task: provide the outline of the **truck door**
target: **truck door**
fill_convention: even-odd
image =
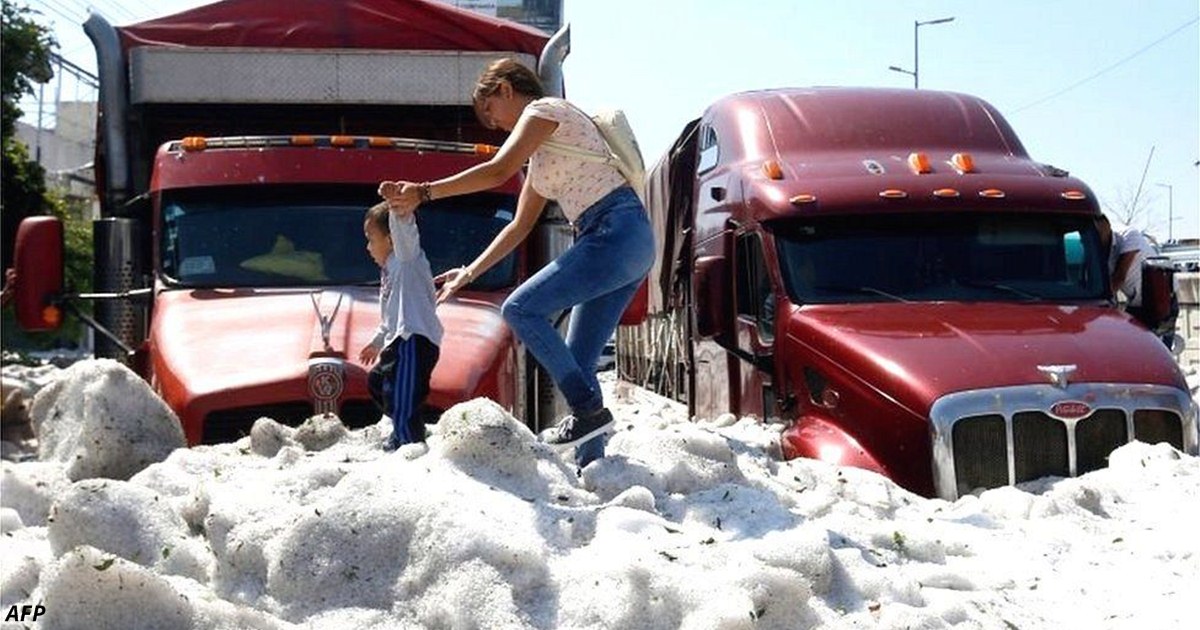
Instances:
[[[734,250],[735,318],[731,352],[738,358],[730,361],[730,389],[737,394],[731,397],[738,402],[737,414],[742,415],[755,415],[762,419],[775,415],[772,372],[775,325],[776,298],[764,258],[762,235],[756,231],[746,231],[736,235]]]

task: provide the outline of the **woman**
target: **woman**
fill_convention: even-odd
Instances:
[[[561,390],[573,412],[541,436],[545,442],[563,450],[610,431],[615,421],[605,406],[594,370],[601,353],[654,259],[654,238],[641,202],[614,166],[555,151],[543,144],[549,140],[601,154],[609,152],[598,129],[587,115],[563,99],[548,98],[533,71],[508,58],[492,63],[479,78],[473,97],[476,114],[485,126],[511,132],[492,160],[433,182],[382,181],[378,191],[397,213],[412,213],[424,201],[492,189],[515,175],[529,161],[529,172],[519,197],[515,217],[470,265],[441,274],[435,279],[443,283],[437,299],[443,302],[512,251],[531,232],[548,199],[555,199],[576,230],[575,244],[516,289],[502,305],[502,316]],[[573,309],[565,342],[550,321],[553,314]]]

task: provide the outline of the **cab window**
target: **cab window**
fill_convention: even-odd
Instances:
[[[764,258],[761,236],[755,232],[738,236],[736,247],[736,288],[737,292],[736,307],[738,315],[754,322],[758,330],[760,338],[767,342],[773,338],[774,329],[775,298]]]
[[[705,125],[701,127],[699,146],[699,159],[697,169],[697,173],[703,173],[715,167],[719,162],[719,148],[716,130],[709,126]]]

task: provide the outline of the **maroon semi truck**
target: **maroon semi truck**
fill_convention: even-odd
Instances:
[[[121,357],[142,372],[180,417],[189,443],[225,441],[244,434],[262,415],[295,425],[315,413],[336,412],[347,425],[361,426],[378,420],[358,354],[378,326],[378,270],[365,250],[362,221],[382,179],[436,179],[486,160],[503,137],[479,125],[470,102],[474,81],[489,61],[510,55],[539,70],[550,91],[561,92],[561,63],[568,45],[566,30],[553,37],[536,29],[425,0],[371,0],[285,3],[227,0],[155,20],[116,28],[96,14],[84,25],[97,50],[101,82],[96,169],[102,218],[95,223],[96,294],[97,355]],[[425,411],[431,420],[453,403],[479,396],[491,397],[533,425],[556,410],[551,388],[501,319],[498,306],[514,287],[570,241],[565,222],[551,218],[540,224],[538,234],[438,311],[447,331]],[[470,262],[514,216],[519,176],[490,191],[437,202],[418,216],[422,241],[435,273]],[[45,331],[61,322],[62,298],[61,225],[41,217],[22,226],[17,245],[19,319],[25,328]]]
[[[1173,356],[1155,334],[1171,297],[1142,323],[1118,309],[1109,288],[1108,269],[1093,221],[1100,211],[1092,190],[1060,169],[1033,161],[998,111],[975,96],[931,91],[833,88],[770,90],[737,94],[719,100],[688,126],[649,175],[650,210],[663,252],[651,276],[650,319],[639,328],[622,329],[618,337],[618,364],[623,376],[686,402],[695,416],[712,417],[725,412],[784,420],[783,456],[809,457],[876,470],[915,492],[952,499],[969,492],[1052,475],[1073,476],[1104,466],[1111,450],[1128,441],[1167,442],[1189,454],[1197,451],[1197,411]]]

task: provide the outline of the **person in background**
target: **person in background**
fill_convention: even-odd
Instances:
[[[1141,306],[1142,265],[1150,258],[1158,255],[1150,239],[1137,229],[1120,223],[1111,222],[1106,215],[1101,214],[1095,221],[1101,240],[1102,251],[1107,249],[1111,288],[1114,296],[1118,291],[1124,295],[1129,306],[1135,307]]]
[[[420,245],[418,227],[412,214],[403,215],[391,212],[386,201],[372,206],[367,212],[364,225],[368,253],[381,270],[380,295],[381,322],[376,335],[359,353],[359,359],[366,366],[378,361],[368,374],[368,388],[374,401],[391,420],[394,431],[383,447],[390,452],[407,443],[425,442],[425,428],[418,411],[428,394],[431,375],[439,357],[443,328],[436,314],[436,291],[429,263]]]
[[[17,274],[15,268],[9,268],[5,270],[3,287],[0,293],[0,307],[6,306],[11,300],[15,292],[16,280]]]
[[[614,425],[613,414],[605,407],[595,369],[604,347],[653,262],[655,254],[654,238],[642,203],[616,167],[558,152],[543,144],[550,140],[594,153],[609,151],[602,135],[587,114],[563,99],[547,97],[535,73],[509,58],[493,62],[479,78],[472,97],[477,116],[485,126],[511,132],[501,148],[488,162],[432,182],[384,181],[378,191],[399,213],[411,213],[423,202],[491,189],[517,174],[528,161],[529,171],[518,200],[516,216],[469,265],[442,274],[439,301],[449,298],[513,250],[532,231],[548,199],[555,199],[577,232],[574,244],[517,288],[502,305],[502,315],[518,337],[551,376],[572,411],[540,436],[544,442],[561,451],[604,436]],[[554,314],[572,309],[565,342],[551,321]],[[590,443],[575,453],[580,464],[603,454]]]
[[[1102,213],[1096,220],[1096,226],[1100,237],[1102,251],[1108,251],[1108,267],[1110,275],[1111,290],[1115,296],[1118,291],[1126,298],[1126,311],[1142,321],[1143,295],[1143,265],[1150,259],[1159,255],[1156,247],[1150,238],[1139,230],[1119,222],[1114,222]],[[1173,316],[1160,330],[1156,331],[1169,349],[1173,344],[1175,326]],[[1148,327],[1153,323],[1143,321]]]

